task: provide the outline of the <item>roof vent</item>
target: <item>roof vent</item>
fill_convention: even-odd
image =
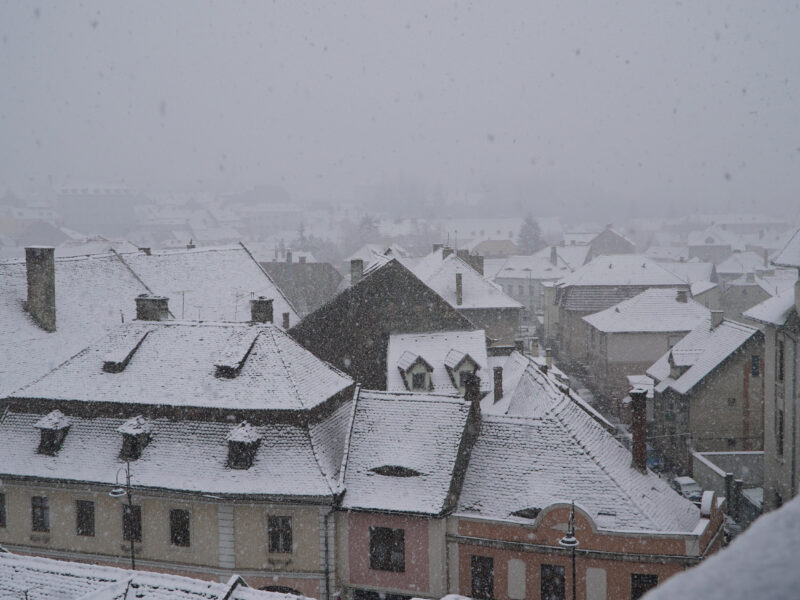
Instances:
[[[139,459],[144,449],[150,441],[153,427],[141,414],[126,421],[116,430],[123,435],[123,442],[120,454],[120,459],[127,461],[133,461]]]
[[[68,432],[71,422],[60,410],[54,410],[38,421],[34,426],[40,430],[40,441],[38,449],[38,453],[54,456],[60,449]]]
[[[541,512],[541,508],[532,507],[528,507],[517,511],[512,512],[511,515],[528,519],[536,519]]]
[[[246,421],[244,421],[230,431],[227,437],[228,445],[228,457],[227,464],[229,468],[236,469],[249,469],[252,465],[261,440],[261,437],[256,428]]]
[[[259,329],[254,329],[248,328],[236,332],[232,337],[228,345],[222,352],[215,364],[215,376],[219,378],[232,379],[238,376],[254,346],[260,332]]]
[[[124,371],[132,358],[144,340],[150,332],[150,329],[139,336],[138,340],[132,347],[121,345],[110,350],[103,359],[103,371],[109,373],[118,373]]]
[[[384,465],[370,469],[370,471],[380,475],[394,477],[414,477],[421,476],[422,473],[412,468],[396,465]]]

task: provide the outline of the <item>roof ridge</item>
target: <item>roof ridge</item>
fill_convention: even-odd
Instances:
[[[275,337],[275,328],[269,328],[271,337],[275,350],[276,355],[278,356],[282,364],[288,380],[300,405],[302,409],[306,408],[305,404],[302,399],[299,390],[289,366],[283,356],[283,353]]]
[[[283,291],[275,282],[266,270],[255,258],[241,240],[238,244],[245,252],[250,259],[255,263],[257,267],[274,287],[277,292],[297,316],[300,314]],[[237,248],[231,247],[232,251]]]

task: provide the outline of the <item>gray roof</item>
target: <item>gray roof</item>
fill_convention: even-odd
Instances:
[[[688,298],[688,292],[684,292],[687,297],[683,303],[677,300],[678,289],[672,288],[651,288],[630,299],[625,300],[602,311],[583,317],[584,320],[599,331],[610,333],[641,332],[688,332],[701,321],[709,318],[710,312],[706,307]]]
[[[530,409],[527,418],[484,414],[479,437],[472,451],[458,507],[459,516],[527,522],[531,520],[513,515],[518,511],[532,508],[543,509],[553,504],[573,501],[591,515],[600,529],[622,531],[692,532],[699,523],[699,511],[694,505],[680,496],[652,472],[642,473],[631,467],[631,455],[597,420],[569,395],[552,390],[547,393],[529,394]],[[538,386],[535,373],[527,371],[523,376],[532,387]]]
[[[303,410],[317,406],[352,384],[350,378],[305,350],[287,334],[273,324],[133,321],[122,325],[37,381],[16,391],[11,397],[99,402],[108,401],[124,404],[135,404],[273,410]],[[109,354],[136,348],[122,372],[109,373],[102,369]],[[216,366],[224,363],[239,370],[234,378],[218,377]]]
[[[362,391],[357,399],[344,481],[345,495],[342,501],[342,508],[429,514],[440,514],[446,507],[459,449],[469,413],[469,405],[460,398],[442,395],[389,392]],[[412,476],[399,476],[377,472],[382,467],[399,467]]]

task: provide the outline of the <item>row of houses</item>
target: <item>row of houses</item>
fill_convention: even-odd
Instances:
[[[93,259],[56,260],[45,249],[31,249],[27,265],[12,265],[26,286],[9,287],[5,295],[4,350],[11,366],[34,348],[41,359],[18,377],[27,381],[4,394],[1,427],[0,542],[14,551],[112,564],[130,561],[147,568],[220,580],[238,572],[252,585],[327,599],[340,592],[349,598],[440,596],[450,592],[488,598],[560,597],[571,590],[571,550],[560,544],[570,526],[581,545],[575,550],[578,597],[638,597],[647,588],[697,562],[720,545],[723,501],[710,493],[698,509],[646,469],[643,430],[635,437],[633,457],[613,436],[611,425],[576,395],[556,370],[499,344],[394,258],[361,273],[356,283],[296,325],[277,319],[279,295],[246,293],[247,315],[201,321],[175,318],[176,307],[157,286],[141,292],[148,279],[127,259],[106,257],[97,271],[108,275],[110,263],[131,278],[127,313],[116,314],[113,298],[102,307],[121,319],[62,349],[60,339],[71,338],[93,315],[96,284],[64,294],[61,265],[94,264]],[[130,474],[130,500],[119,499]],[[227,271],[193,271],[216,274],[218,287]],[[256,282],[273,281],[259,268]]]

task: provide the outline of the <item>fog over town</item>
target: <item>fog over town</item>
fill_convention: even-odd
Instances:
[[[800,385],[800,6],[795,2],[497,2],[343,1],[9,2],[0,4],[0,599],[293,600],[532,600],[790,597],[800,578],[788,561],[800,551]]]

